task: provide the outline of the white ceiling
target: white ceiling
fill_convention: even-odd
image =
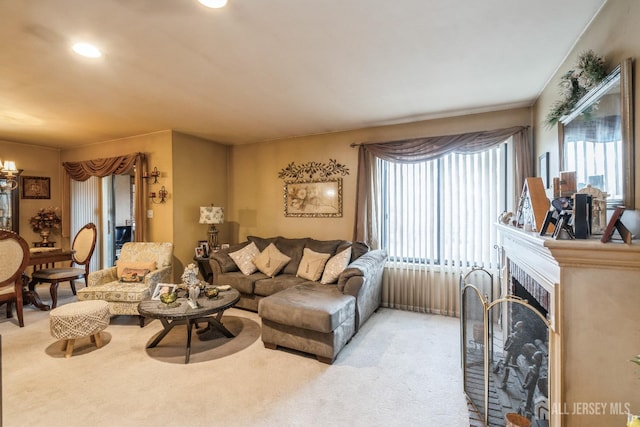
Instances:
[[[0,0],[0,139],[62,148],[170,129],[229,144],[241,144],[288,137],[331,132],[521,106],[531,105],[605,0],[230,0],[226,9],[207,9],[193,0]],[[82,59],[71,52],[70,43],[80,39],[90,40],[103,48],[104,56],[97,60]]]

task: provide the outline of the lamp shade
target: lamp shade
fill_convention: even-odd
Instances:
[[[208,207],[200,207],[200,215],[199,224],[222,224],[224,221],[224,208],[220,207],[206,206]]]
[[[14,161],[5,161],[4,166],[2,166],[2,170],[0,170],[4,173],[12,174],[18,172]]]

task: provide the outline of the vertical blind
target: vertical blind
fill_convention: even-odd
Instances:
[[[494,246],[497,242],[497,233],[494,224],[500,212],[504,210],[506,187],[506,143],[484,151],[470,154],[449,154],[434,160],[414,164],[398,163],[378,159],[376,167],[379,177],[381,196],[379,200],[382,219],[380,243],[390,256],[383,282],[383,305],[394,308],[456,316],[459,314],[459,278],[475,264],[491,270],[497,270],[498,259]]]
[[[90,222],[100,227],[100,209],[99,205],[100,195],[100,178],[94,176],[84,181],[71,180],[71,213],[70,217],[71,235],[73,236],[85,225]],[[95,249],[91,259],[89,271],[96,271],[101,268],[102,250],[101,251],[102,240],[101,233],[98,231]]]

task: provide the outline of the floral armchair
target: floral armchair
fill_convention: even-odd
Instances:
[[[111,315],[140,315],[137,308],[140,301],[150,298],[154,289],[158,283],[167,283],[171,280],[172,272],[173,244],[167,242],[163,243],[147,242],[128,242],[123,245],[119,259],[114,267],[96,271],[89,274],[86,287],[77,291],[78,300],[106,300],[109,304]],[[144,318],[140,317],[140,325],[144,327]],[[138,278],[131,281],[131,277]]]

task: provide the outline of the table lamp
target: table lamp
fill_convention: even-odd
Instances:
[[[200,215],[199,224],[209,224],[210,226],[208,230],[208,242],[210,250],[219,249],[218,238],[218,231],[215,226],[215,224],[222,224],[224,221],[224,208],[220,207],[209,206],[205,207],[200,207]]]

